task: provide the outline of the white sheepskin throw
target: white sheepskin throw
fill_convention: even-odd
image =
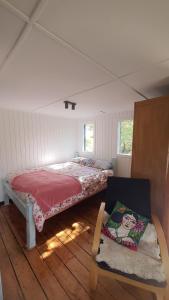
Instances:
[[[161,283],[166,281],[166,277],[164,271],[163,265],[160,259],[156,259],[142,252],[138,251],[133,251],[119,244],[107,237],[102,234],[101,237],[102,241],[100,244],[100,253],[96,257],[96,262],[101,262],[103,261],[108,264],[109,267],[128,274],[133,274],[143,279],[149,279],[154,280]]]

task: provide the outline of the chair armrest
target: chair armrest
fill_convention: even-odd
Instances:
[[[168,285],[169,283],[169,255],[166,241],[164,233],[160,222],[158,217],[154,214],[152,214],[152,220],[155,226],[159,243],[160,249],[162,260],[164,264],[165,269],[168,281]]]
[[[100,207],[97,219],[94,235],[94,237],[92,249],[92,256],[95,257],[97,255],[100,242],[100,238],[102,225],[103,221],[104,214],[105,204],[103,201],[100,206]]]

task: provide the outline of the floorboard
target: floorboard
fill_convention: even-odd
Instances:
[[[4,290],[5,297],[6,299],[10,299],[11,293],[12,290],[13,292],[12,300],[17,300],[24,299],[23,295],[14,270],[10,260],[6,252],[8,252],[7,251],[1,238],[0,239],[0,268],[2,275],[3,273],[2,279],[2,283]]]
[[[154,300],[152,294],[130,286],[106,278],[100,278],[96,292],[94,294],[90,292],[89,285],[89,275],[91,260],[91,248],[97,215],[101,200],[99,196],[91,198],[51,219],[46,222],[42,233],[37,233],[37,246],[30,251],[25,248],[25,220],[15,206],[11,204],[5,207],[0,206],[0,268],[2,276],[2,281],[4,293],[4,300],[15,300],[25,299],[32,300],[51,299],[66,300],[70,299],[75,300],[87,300],[92,299],[99,300],[106,299],[119,300],[123,299],[128,300]]]

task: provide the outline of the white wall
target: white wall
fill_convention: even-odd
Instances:
[[[44,115],[0,109],[0,180],[6,176],[7,173],[18,169],[31,168],[53,162],[68,161],[74,154],[78,150],[81,155],[84,155],[82,148],[83,147],[83,125],[85,121],[92,121],[95,125],[95,150],[93,155],[95,158],[110,159],[117,156],[117,176],[130,176],[131,157],[128,156],[117,156],[117,132],[118,132],[118,121],[134,117],[132,112],[124,112],[125,113],[102,115],[91,120],[82,120],[82,121],[59,118]],[[0,183],[0,201],[2,201],[3,199],[2,187]]]
[[[131,156],[123,155],[117,155],[117,175],[119,176],[126,177],[130,177],[131,169]]]
[[[43,115],[0,109],[0,181],[9,172],[15,170],[33,167],[55,162],[65,161],[71,158],[77,150],[77,121],[70,119],[64,119]],[[0,183],[0,201],[2,201],[3,194],[2,193],[2,187]]]
[[[133,112],[122,112],[124,113],[119,113],[99,116],[93,119],[87,120],[83,120],[79,122],[78,139],[78,152],[81,154],[79,155],[92,156],[95,158],[102,159],[107,159],[109,160],[113,157],[117,157],[117,176],[130,176],[131,160],[131,156],[127,156],[117,155],[118,128],[118,122],[122,120],[133,119]],[[95,126],[95,150],[93,154],[94,155],[83,153],[82,148],[83,150],[83,123],[88,122],[94,122]]]

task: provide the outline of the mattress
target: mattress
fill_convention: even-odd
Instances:
[[[10,186],[17,194],[22,201],[31,201],[33,204],[33,215],[36,227],[39,232],[42,231],[45,220],[63,211],[81,201],[105,189],[107,185],[107,177],[113,175],[113,170],[103,170],[91,167],[84,166],[73,162],[67,162],[60,164],[54,164],[36,169],[26,170],[17,172],[10,174],[7,179]]]

